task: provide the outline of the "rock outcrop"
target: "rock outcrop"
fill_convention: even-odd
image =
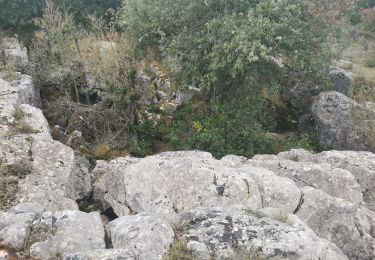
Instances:
[[[353,86],[354,76],[353,74],[341,68],[333,66],[329,68],[329,76],[334,90],[345,95],[349,97],[351,96],[353,90]]]
[[[167,152],[143,158],[124,157],[109,161],[97,161],[95,169],[91,171],[89,163],[71,148],[52,139],[47,121],[39,108],[41,104],[39,94],[30,77],[16,72],[16,79],[10,82],[0,79],[0,257],[19,257],[23,259],[106,260],[163,259],[179,240],[185,251],[191,250],[197,259],[251,259],[362,260],[375,259],[375,154],[368,152],[342,151],[330,151],[314,154],[304,150],[294,150],[276,155],[258,155],[251,159],[239,156],[230,155],[218,160],[208,153],[199,151]],[[355,144],[356,138],[348,132],[328,128],[347,124],[354,129],[354,123],[345,120],[352,103],[336,92],[321,93],[313,108],[317,122],[327,136],[322,142],[332,144],[339,142],[345,148]],[[156,81],[160,103],[164,98],[162,92],[169,88],[168,80]],[[83,201],[93,204],[84,208],[93,212],[82,212],[77,203]]]
[[[290,223],[282,223],[271,219],[263,218],[259,219],[251,214],[244,212],[234,212],[228,213],[221,209],[207,208],[190,210],[181,215],[181,223],[185,228],[185,233],[183,236],[202,259],[211,259],[210,256],[214,255],[218,259],[308,259],[348,259],[336,245],[318,237],[312,230],[305,226],[294,225],[293,221]],[[243,253],[243,258],[239,257]]]
[[[161,259],[167,252],[174,239],[174,232],[171,225],[165,220],[151,215],[138,214],[134,216],[127,216],[119,218],[111,222],[107,226],[107,233],[114,249],[124,249],[128,252],[132,252],[132,255],[137,257],[140,259],[147,259],[151,260],[156,259]]]
[[[330,92],[322,92],[313,103],[311,112],[315,122],[315,130],[317,138],[320,144],[324,149],[351,150],[361,151],[366,150],[374,150],[372,131],[375,125],[375,109],[374,105],[370,103],[364,104],[360,104],[340,93],[332,91]]]
[[[27,67],[28,63],[28,58],[27,51],[26,47],[21,47],[19,42],[17,38],[2,38],[4,39],[0,39],[0,63],[2,60],[2,63],[6,65],[13,66],[20,70],[24,70]]]
[[[94,196],[104,208],[112,208],[119,217],[143,213],[156,215],[156,218],[163,218],[174,224],[182,225],[185,232],[182,236],[199,255],[207,257],[217,252],[220,256],[233,257],[234,250],[238,245],[247,250],[259,250],[268,257],[280,257],[293,258],[279,248],[269,249],[264,241],[273,241],[277,238],[263,237],[255,229],[258,225],[272,229],[274,224],[268,222],[270,218],[280,220],[300,218],[303,226],[311,228],[313,236],[300,234],[302,245],[290,250],[297,259],[304,259],[310,247],[315,251],[314,255],[327,259],[345,259],[340,250],[350,259],[370,259],[374,257],[374,186],[372,166],[373,153],[336,151],[314,154],[301,150],[293,150],[279,155],[259,155],[249,160],[245,157],[227,156],[220,160],[215,160],[209,153],[195,151],[187,152],[169,152],[140,159],[128,157],[114,160],[110,162],[99,162],[93,174],[102,176],[94,186]],[[196,214],[191,223],[183,221],[185,214]],[[280,226],[273,231],[282,234],[300,232],[283,230]],[[227,220],[235,218],[238,223],[234,226]],[[279,241],[284,245],[289,243],[299,245],[290,241]],[[256,217],[260,217],[263,221],[257,224]],[[246,235],[256,233],[253,239]],[[228,231],[224,228],[228,221]],[[252,217],[245,216],[247,211]],[[279,235],[287,240],[287,236]],[[357,155],[358,159],[350,158]]]
[[[375,173],[373,166],[375,155],[369,152],[330,151],[317,154],[312,154],[304,150],[294,150],[274,156],[256,156],[252,159],[243,163],[247,164],[265,167],[282,176],[288,176],[295,181],[301,189],[302,195],[301,203],[294,213],[302,219],[319,237],[326,239],[338,245],[350,259],[371,259],[375,257],[374,216],[374,181]]]

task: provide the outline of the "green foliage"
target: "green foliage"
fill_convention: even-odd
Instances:
[[[171,128],[166,134],[166,138],[177,150],[184,149],[197,149],[211,152],[215,157],[220,158],[225,155],[230,154],[242,155],[248,157],[261,153],[276,153],[294,148],[301,147],[310,150],[317,150],[308,137],[295,134],[275,134],[267,133],[264,126],[260,124],[257,118],[257,108],[249,105],[254,104],[254,100],[237,100],[237,102],[223,104],[215,103],[206,107],[207,111],[198,113],[199,109],[193,106],[187,106],[181,109]]]
[[[193,250],[188,248],[186,242],[179,240],[177,241],[175,241],[171,246],[171,247],[163,259],[166,260],[192,260],[196,259],[194,255],[194,251]]]
[[[0,29],[10,30],[13,32],[23,33],[34,29],[32,22],[33,19],[41,16],[44,8],[46,7],[46,0],[0,0]],[[95,15],[99,17],[104,16],[109,9],[117,9],[122,1],[120,0],[53,0],[54,4],[60,7],[64,7],[68,8],[73,12],[74,16],[78,23],[85,23],[88,15]]]
[[[179,0],[175,1],[165,0],[161,1],[129,0],[124,8],[123,23],[127,30],[137,41],[139,48],[144,49],[160,46],[164,48],[169,56],[178,57],[182,66],[178,73],[178,77],[183,84],[190,84],[192,79],[196,79],[201,86],[212,88],[222,87],[227,89],[247,81],[249,76],[258,76],[266,70],[276,67],[272,57],[282,57],[292,67],[299,68],[309,72],[318,71],[323,58],[326,58],[326,44],[327,28],[321,27],[319,32],[315,32],[310,16],[304,3],[290,0],[286,1],[276,1],[272,0],[262,1],[193,1]]]
[[[31,162],[26,159],[21,159],[17,161],[12,164],[5,164],[2,158],[0,158],[0,190],[2,191],[0,194],[0,210],[6,210],[13,206],[16,202],[18,189],[19,180],[24,179],[27,175],[31,173],[33,167]]]
[[[0,29],[7,30],[11,30],[14,32],[24,31],[32,28],[32,19],[40,15],[41,15],[43,6],[45,1],[37,0],[27,0],[29,1],[21,0],[0,0]]]
[[[158,1],[136,0],[125,1],[120,22],[124,29],[134,38],[135,48],[140,54],[144,53],[148,55],[152,53],[169,61],[172,78],[180,86],[194,85],[202,90],[202,96],[180,110],[171,127],[165,131],[164,140],[173,144],[175,149],[199,149],[208,151],[219,157],[230,153],[244,155],[249,157],[257,153],[274,153],[293,147],[306,147],[311,148],[310,141],[293,134],[280,135],[267,133],[276,129],[275,122],[264,122],[259,118],[269,91],[280,82],[285,72],[291,69],[301,71],[309,75],[318,75],[327,64],[331,57],[328,46],[328,39],[336,20],[341,19],[342,13],[341,9],[328,19],[324,11],[320,11],[318,1],[278,1],[274,0],[258,1],[192,0],[162,0]],[[340,2],[322,1],[331,9],[340,7]],[[284,66],[278,66],[277,60],[281,61]]]
[[[361,0],[357,1],[357,8],[361,9],[365,9],[374,7],[375,5],[375,0]]]
[[[362,26],[365,32],[366,34],[366,31],[369,35],[373,36],[373,35],[375,32],[375,7],[370,8],[366,9],[365,9],[361,11],[362,20],[363,24]]]

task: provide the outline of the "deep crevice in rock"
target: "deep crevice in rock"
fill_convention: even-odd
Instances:
[[[293,214],[297,214],[304,202],[304,194],[301,194],[300,200],[298,205],[294,211]]]
[[[109,221],[112,221],[118,218],[118,216],[114,211],[112,207],[110,207],[108,208],[101,214],[107,217]]]

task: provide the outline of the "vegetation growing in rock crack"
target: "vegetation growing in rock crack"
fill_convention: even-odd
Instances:
[[[9,164],[4,161],[0,160],[0,191],[1,189],[0,198],[0,210],[5,210],[11,208],[16,203],[19,181],[25,177],[32,172],[32,165],[28,159],[21,159],[11,164]]]
[[[165,256],[164,255],[164,260],[192,260],[196,259],[195,255],[193,250],[189,248],[188,247],[186,242],[182,240],[176,240],[171,246],[169,250]]]

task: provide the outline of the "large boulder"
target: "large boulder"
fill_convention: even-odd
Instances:
[[[48,123],[40,109],[33,107],[40,105],[39,90],[33,85],[30,77],[20,74],[20,80],[10,83],[0,79],[0,115],[1,119],[0,130],[0,172],[2,176],[0,186],[4,188],[2,195],[2,205],[8,207],[21,202],[36,202],[41,204],[51,211],[70,209],[79,209],[75,201],[88,197],[91,192],[91,182],[87,164],[77,157],[72,149],[52,139]]]
[[[6,246],[14,249],[19,251],[25,248],[26,242],[28,236],[33,222],[37,217],[36,213],[32,212],[20,213],[16,214],[11,212],[0,212],[0,246]]]
[[[356,207],[352,204],[342,199],[332,197],[320,190],[315,189],[311,187],[306,187],[302,189],[303,193],[303,202],[296,213],[318,236],[326,239],[334,243],[351,259],[375,259],[375,238],[371,236],[371,231],[372,227],[368,220],[368,218],[364,212]]]
[[[363,197],[362,190],[356,179],[350,171],[324,164],[320,164],[309,162],[299,162],[297,158],[291,158],[292,160],[288,160],[277,157],[263,156],[258,155],[251,160],[247,161],[246,164],[250,164],[259,167],[263,167],[275,172],[280,176],[282,176],[294,181],[299,187],[310,186],[321,190],[332,196],[342,198],[353,203],[358,207],[363,201]]]
[[[329,76],[334,90],[347,96],[351,96],[352,92],[354,76],[353,74],[341,68],[332,66],[329,69]]]
[[[303,115],[309,112],[313,101],[313,98],[319,94],[323,89],[323,87],[312,82],[302,81],[298,80],[292,83],[295,83],[289,87],[285,87],[282,94],[285,101],[287,102],[302,115]]]
[[[291,160],[297,162],[302,170],[304,165],[307,163],[313,163],[316,167],[329,169],[328,167],[343,169],[351,173],[361,188],[364,204],[368,209],[375,211],[375,154],[368,152],[344,151],[327,151],[317,154],[313,154],[304,150],[301,149],[280,153],[277,157],[283,160]],[[323,190],[328,194],[342,198],[345,198],[349,201],[355,203],[356,200],[352,200],[357,196],[351,192],[354,190],[350,188],[355,186],[350,185],[345,189],[342,185],[341,196],[332,192],[336,189],[334,184],[338,182],[332,182],[332,190],[330,191],[319,186],[315,187]],[[347,173],[343,172],[342,176],[335,177],[335,173],[338,170],[331,170],[325,175],[328,177],[332,174],[331,179],[344,178]],[[344,195],[346,190],[354,198],[350,200],[347,195]],[[275,160],[276,155],[271,157]],[[266,167],[263,161],[262,166]],[[265,156],[267,157],[271,159],[270,156]],[[288,162],[289,166],[292,163]],[[255,157],[259,159],[259,156]]]
[[[124,249],[103,249],[101,250],[95,250],[91,251],[74,253],[66,254],[64,255],[63,260],[138,260],[139,258],[132,253]]]
[[[101,172],[102,176],[94,186],[94,198],[102,204],[104,208],[112,207],[117,215],[122,216],[144,212],[161,216],[172,221],[180,212],[198,207],[210,207],[214,206],[226,208],[247,208],[256,209],[264,207],[273,207],[280,208],[289,213],[293,212],[298,205],[301,194],[294,182],[286,178],[280,177],[268,170],[251,166],[237,167],[230,166],[227,162],[214,159],[209,153],[194,151],[190,152],[169,152],[147,157],[143,159],[123,158],[106,163],[99,162],[93,173]]]
[[[375,126],[375,109],[369,105],[360,104],[340,93],[331,91],[332,92],[322,92],[314,102],[311,110],[315,123],[316,136],[320,144],[324,149],[351,150],[359,151],[364,150],[372,150],[374,146],[371,135],[373,127]]]
[[[27,51],[26,47],[21,47],[17,37],[13,38],[6,38],[0,39],[0,53],[1,51],[0,57],[2,58],[2,62],[6,65],[12,65],[16,67],[18,69],[22,70],[26,68],[28,64],[28,58]]]
[[[19,100],[18,102],[21,104],[28,104],[35,107],[41,108],[42,104],[41,105],[41,100],[39,90],[34,84],[33,78],[29,76],[24,74],[16,73],[16,79],[10,83],[12,90],[18,92]]]
[[[86,213],[78,211],[70,211],[57,211],[51,215],[51,229],[54,229],[54,235],[48,240],[36,243],[30,247],[30,254],[32,258],[44,260],[52,259],[63,256],[65,254],[90,251],[94,250],[105,249],[105,234],[99,213],[95,212],[90,213]]]
[[[210,259],[214,255],[218,259],[309,259],[324,259],[328,260],[333,259],[338,260],[347,258],[336,245],[318,237],[308,227],[294,223],[283,223],[267,218],[263,218],[259,219],[250,213],[242,212],[228,212],[218,208],[200,208],[185,212],[181,215],[180,224],[184,229],[184,233],[182,238],[188,242],[188,246],[194,249],[196,254],[200,256],[200,259]],[[291,219],[295,219],[292,214]]]
[[[141,259],[157,260],[162,259],[163,255],[167,252],[174,239],[174,233],[170,224],[165,220],[154,216],[138,214],[134,216],[128,216],[119,218],[109,223],[106,228],[107,230],[108,236],[114,249],[124,249]]]

